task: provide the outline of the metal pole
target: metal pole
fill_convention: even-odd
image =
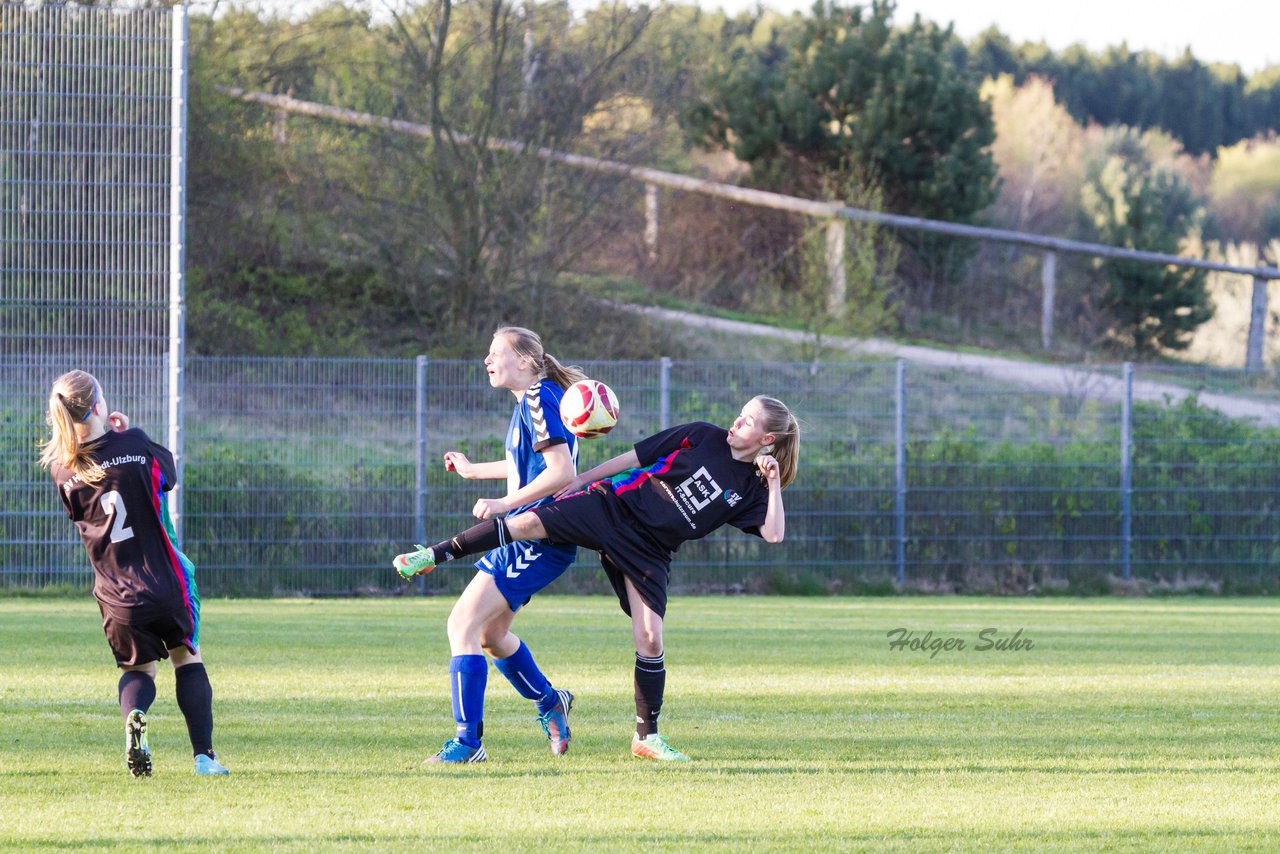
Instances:
[[[424,355],[418,355],[415,361],[415,485],[414,508],[414,535],[416,543],[424,543],[426,539],[425,520],[427,489],[427,380],[428,358]],[[425,576],[418,576],[418,592],[426,594]]]
[[[664,356],[659,359],[659,429],[664,430],[670,427],[670,376],[672,361],[669,357]]]
[[[1256,275],[1253,280],[1250,321],[1247,343],[1247,348],[1245,370],[1251,373],[1261,371],[1263,367],[1266,322],[1268,303],[1268,279]]]
[[[1047,351],[1052,347],[1056,282],[1056,253],[1048,250],[1044,255],[1042,270],[1042,315],[1041,326],[1042,348]]]
[[[1121,442],[1121,549],[1122,577],[1127,580],[1131,578],[1132,514],[1132,459],[1133,403],[1133,363],[1126,362],[1123,366],[1123,380]]]
[[[843,316],[847,297],[847,280],[845,260],[846,232],[847,228],[844,219],[834,218],[828,221],[826,233],[826,260],[828,287],[827,312],[830,317],[839,318]]]
[[[905,585],[906,543],[906,505],[907,483],[906,456],[906,361],[899,359],[896,363],[895,394],[895,527],[896,538],[895,551],[897,584],[900,589]]]
[[[644,238],[647,251],[647,259],[650,264],[655,264],[657,260],[659,217],[659,198],[657,185],[652,183],[645,183],[645,227]]]
[[[185,208],[187,97],[187,52],[188,20],[186,6],[179,5],[172,7],[171,72],[170,187],[169,231],[169,336],[168,359],[168,429],[167,444],[174,458],[178,483],[183,483],[183,369],[185,357]],[[182,495],[180,490],[170,493],[171,518],[178,541],[182,542]]]

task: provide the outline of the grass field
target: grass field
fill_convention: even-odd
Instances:
[[[515,625],[555,683],[576,692],[573,750],[564,758],[551,757],[528,704],[491,668],[484,766],[424,769],[419,763],[453,732],[446,684],[445,599],[210,601],[205,605],[205,653],[215,690],[216,742],[232,778],[195,779],[167,665],[150,719],[156,776],[134,781],[124,771],[114,672],[92,601],[0,599],[0,848],[267,850],[842,850],[1273,850],[1280,835],[1280,605],[1272,600],[1087,600],[772,598],[678,598],[667,622],[668,689],[663,731],[697,761],[687,766],[654,766],[629,757],[632,653],[629,624],[608,597],[547,597],[536,599]],[[898,627],[964,641],[966,648],[932,652],[892,649],[887,633]],[[985,628],[1032,642],[1030,649],[978,651]]]

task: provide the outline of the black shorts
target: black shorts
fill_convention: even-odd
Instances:
[[[104,632],[119,667],[133,666],[169,658],[169,649],[184,646],[195,655],[198,651],[193,613],[181,606],[171,611],[144,615],[126,610],[105,607],[100,604]]]
[[[607,487],[599,487],[530,510],[542,521],[549,542],[556,544],[572,544],[595,550],[600,553],[601,562],[624,612],[630,615],[631,611],[624,579],[629,578],[646,604],[661,617],[665,617],[670,573],[671,554],[648,538],[634,517]]]

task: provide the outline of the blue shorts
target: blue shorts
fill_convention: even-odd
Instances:
[[[556,580],[576,559],[577,546],[551,545],[545,540],[519,541],[490,551],[474,564],[477,569],[493,576],[497,587],[509,603],[512,611],[516,611],[530,600],[532,596]]]

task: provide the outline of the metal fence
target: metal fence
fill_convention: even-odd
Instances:
[[[134,417],[171,446],[178,443],[176,406],[181,324],[181,237],[185,11],[181,9],[111,10],[72,6],[0,3],[0,464],[0,564],[6,574],[28,572],[33,566],[76,566],[64,552],[66,522],[49,518],[45,477],[30,465],[34,447],[44,438],[43,409],[53,378],[70,368],[91,367],[112,394],[129,402]]]
[[[1272,380],[1223,371],[1113,367],[940,368],[902,362],[802,364],[658,361],[583,363],[589,373],[609,383],[622,399],[623,419],[609,436],[581,443],[580,466],[590,467],[666,425],[701,419],[727,425],[748,397],[763,391],[785,399],[803,422],[800,474],[786,494],[788,539],[775,547],[728,529],[682,548],[672,580],[677,591],[886,591],[894,590],[1100,591],[1129,576],[1135,583],[1247,591],[1275,588],[1280,576],[1280,418],[1280,396]],[[501,494],[503,483],[462,481],[439,464],[445,450],[463,450],[476,460],[499,459],[513,399],[490,388],[479,361],[194,358],[188,364],[186,497],[188,521],[185,543],[206,594],[267,595],[455,591],[470,577],[469,565],[443,569],[407,589],[393,575],[388,560],[410,543],[438,540],[471,522],[467,513],[477,498]],[[6,587],[88,582],[88,566],[48,487],[41,501],[0,544]],[[561,591],[605,591],[607,586],[593,552],[583,551],[579,564],[554,585]]]

